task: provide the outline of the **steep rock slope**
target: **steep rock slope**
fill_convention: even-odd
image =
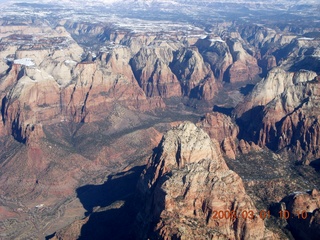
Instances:
[[[217,90],[219,85],[217,84],[213,73],[211,69],[209,64],[204,62],[203,58],[196,47],[188,49],[186,48],[176,52],[175,61],[171,64],[172,70],[179,80],[180,81],[183,95],[193,97],[199,98],[203,98],[207,100],[212,99]]]
[[[203,57],[204,61],[209,63],[212,70],[215,76],[218,81],[222,81],[225,73],[228,68],[233,62],[232,56],[228,47],[227,43],[220,38],[214,37],[216,38],[212,38],[200,39],[198,40],[195,45],[196,45]]]
[[[316,159],[320,156],[319,149],[319,115],[320,111],[319,107],[320,87],[319,81],[316,80],[303,83],[299,83],[287,88],[284,93],[277,97],[266,106],[264,110],[263,129],[259,134],[259,144],[264,145],[269,145],[276,144],[276,149],[281,149],[288,148],[294,152],[298,160],[307,160],[307,161]]]
[[[318,107],[319,97],[319,84],[317,74],[311,71],[301,70],[298,72],[287,72],[280,68],[275,68],[271,70],[266,78],[256,85],[251,94],[246,98],[244,102],[238,105],[235,111],[240,126],[247,124],[246,130],[240,131],[240,136],[252,140],[262,146],[267,146],[274,150],[289,150],[294,153],[296,160],[313,160],[319,157],[318,143],[319,139],[318,134],[318,119],[319,111]]]
[[[216,112],[212,113],[207,113],[196,125],[201,128],[207,132],[211,139],[214,139],[218,141],[221,147],[221,149],[226,155],[228,157],[235,160],[237,148],[237,136],[239,132],[239,128],[232,120],[229,116]]]
[[[291,216],[287,220],[293,232],[294,236],[298,239],[315,239],[319,237],[320,233],[320,196],[319,192],[315,189],[311,191],[307,192],[297,192],[290,195],[286,197],[282,200],[282,209],[283,214],[290,214],[285,217]],[[285,213],[283,212],[288,211]]]
[[[252,56],[244,49],[242,43],[234,39],[231,39],[227,41],[228,45],[233,58],[233,64],[228,68],[227,73],[225,77],[225,80],[231,82],[231,83],[248,81],[252,80],[260,73],[260,69],[258,65],[257,60]]]
[[[273,235],[264,226],[264,222],[256,214],[256,209],[251,200],[245,192],[241,178],[228,168],[220,152],[218,143],[214,141],[202,130],[191,123],[186,122],[167,132],[163,137],[156,152],[151,158],[139,181],[138,187],[142,208],[137,218],[137,233],[139,237],[163,238],[168,239],[180,238],[205,239],[273,239]],[[254,215],[252,219],[239,217],[235,219],[229,217],[217,219],[215,215],[217,211],[235,211],[239,213],[250,210]]]
[[[287,87],[295,84],[299,82],[304,82],[312,80],[318,75],[312,71],[307,71],[301,70],[297,72],[290,72],[286,71],[281,67],[276,67],[269,71],[267,76],[256,85],[251,93],[245,98],[243,102],[238,105],[235,110],[236,117],[241,117],[250,110],[256,107],[264,106],[272,100],[277,96],[283,93]],[[249,119],[252,116],[248,116]]]
[[[320,46],[320,39],[318,38],[301,37],[297,37],[284,47],[285,48],[280,49],[274,53],[277,59],[279,64],[280,64],[287,70],[293,71],[297,71],[301,69],[311,70],[315,71],[319,74],[320,61],[319,57],[320,49],[319,44]]]
[[[197,125],[199,127],[206,131],[210,137],[210,138],[215,139],[220,143],[225,139],[225,138],[230,137],[234,139],[236,138],[239,131],[239,130],[238,126],[234,123],[230,117],[224,114],[217,112],[213,112],[211,113],[207,113],[201,120]]]
[[[132,58],[131,64],[137,80],[147,96],[161,96],[165,98],[176,96],[181,96],[181,89],[180,84],[176,76],[174,75],[168,65],[173,61],[173,49],[166,44],[165,46],[150,46],[143,48]]]
[[[107,64],[100,61],[79,63],[74,59],[69,59],[65,56],[56,56],[55,51],[42,59],[40,64],[32,66],[28,66],[21,64],[13,64],[8,74],[1,80],[1,97],[2,101],[1,108],[1,131],[5,134],[12,134],[19,141],[26,142],[26,128],[34,126],[41,122],[43,124],[50,124],[62,121],[68,121],[77,123],[82,122],[91,122],[101,120],[105,117],[112,108],[114,104],[122,104],[128,108],[143,111],[165,106],[160,98],[147,98],[135,79],[128,62],[125,64],[123,59],[112,58],[116,53],[111,53]],[[36,55],[36,50],[32,52]]]

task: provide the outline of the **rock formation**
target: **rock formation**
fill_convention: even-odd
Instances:
[[[150,97],[155,96],[160,96],[166,98],[175,96],[179,96],[178,97],[182,95],[180,84],[176,76],[174,75],[168,65],[173,61],[173,49],[167,46],[164,47],[160,46],[147,46],[149,47],[141,48],[140,51],[132,58],[132,67],[135,74],[137,80],[139,84],[146,94],[146,95]]]
[[[238,141],[237,137],[239,133],[239,128],[237,124],[228,116],[221,113],[215,112],[207,113],[196,125],[207,132],[211,139],[219,142],[222,151],[227,157],[231,159],[236,159],[237,154],[247,154],[252,151],[261,151],[261,148],[252,141],[248,142],[242,139]]]
[[[269,72],[267,77],[255,86],[251,94],[245,99],[244,103],[239,104],[235,111],[240,121],[240,125],[247,124],[247,130],[240,133],[240,137],[249,138],[261,146],[267,146],[274,150],[288,150],[295,154],[295,160],[313,160],[319,157],[318,143],[319,139],[318,134],[318,118],[319,112],[318,108],[319,94],[319,82],[317,81],[315,72],[302,70],[294,73],[285,71],[280,68],[274,68]]]
[[[260,106],[264,106],[272,100],[277,96],[283,93],[287,87],[292,85],[298,82],[302,82],[309,81],[314,79],[317,73],[310,71],[301,71],[296,73],[285,71],[282,67],[277,67],[268,72],[268,75],[256,85],[251,93],[244,99],[243,103],[240,103],[236,108],[235,113],[237,117],[243,117],[244,113],[248,112],[248,110],[253,109]],[[249,119],[252,116],[248,116]]]
[[[286,197],[282,201],[282,203],[285,203],[285,207],[281,209],[282,215],[279,214],[279,217],[288,218],[287,221],[293,233],[295,238],[300,239],[316,239],[320,234],[320,196],[319,192],[314,188],[311,192],[300,192],[294,193]],[[288,215],[284,215],[286,210]]]
[[[235,140],[239,132],[239,130],[238,126],[234,123],[230,117],[224,114],[217,112],[213,112],[211,113],[207,113],[203,118],[197,125],[199,127],[207,132],[211,139],[216,139],[220,144],[225,138],[230,137]]]
[[[0,87],[2,91],[0,96],[2,100],[1,111],[3,126],[0,128],[2,133],[12,134],[18,141],[25,142],[27,136],[26,132],[28,127],[36,125],[40,122],[43,124],[50,124],[61,121],[82,122],[90,122],[100,120],[106,117],[107,111],[101,112],[101,109],[110,110],[115,103],[121,103],[130,109],[134,109],[142,111],[161,108],[165,105],[160,97],[148,98],[139,86],[132,72],[129,62],[131,55],[123,50],[118,49],[111,53],[105,63],[99,61],[88,63],[79,63],[77,57],[73,58],[68,52],[72,51],[72,45],[65,50],[62,56],[60,52],[46,53],[37,58],[36,51],[23,54],[22,52],[16,53],[24,59],[37,59],[36,65],[28,66],[21,64],[12,64],[10,71],[4,77]],[[115,57],[121,53],[121,58]],[[76,52],[79,46],[73,49]]]
[[[258,66],[257,61],[254,57],[247,53],[240,42],[234,40],[230,40],[227,42],[230,49],[231,54],[233,58],[233,64],[229,67],[227,71],[227,75],[225,76],[225,80],[231,83],[250,81],[254,80],[255,77],[260,73],[260,69]]]
[[[220,152],[218,143],[210,138],[205,132],[190,122],[186,122],[167,132],[163,137],[156,151],[150,160],[140,179],[138,186],[142,208],[137,218],[137,230],[138,238],[145,237],[169,239],[179,238],[206,239],[221,239],[225,238],[236,239],[273,239],[273,234],[266,230],[263,220],[257,215],[257,211],[251,200],[245,192],[241,178],[228,168]],[[226,212],[233,211],[240,213],[251,210],[254,216],[245,219],[240,217],[234,219],[227,216],[219,219],[214,215],[219,211]]]
[[[146,163],[145,158],[159,142],[165,129],[172,125],[174,129],[165,134],[150,160],[138,186],[142,203],[137,220],[138,237],[163,238],[187,238],[272,239],[273,235],[266,229],[252,201],[268,198],[277,201],[287,194],[286,184],[292,181],[286,176],[289,163],[269,151],[260,151],[266,146],[307,164],[320,157],[319,139],[319,75],[319,39],[303,36],[318,33],[320,29],[313,27],[303,30],[294,26],[277,26],[270,24],[248,24],[243,21],[207,23],[196,26],[190,22],[167,23],[146,20],[153,16],[144,16],[144,20],[115,19],[99,15],[93,24],[86,20],[93,12],[83,18],[74,12],[77,18],[63,20],[64,13],[59,11],[42,14],[42,5],[23,3],[15,5],[29,10],[37,7],[30,19],[27,14],[14,17],[11,7],[1,10],[11,12],[0,21],[0,213],[1,237],[31,239],[56,232],[56,238],[74,239],[79,237],[82,227],[90,217],[76,221],[67,228],[63,228],[75,219],[79,219],[87,208],[85,199],[75,201],[74,191],[80,185],[102,183],[110,172],[118,172]],[[220,106],[228,107],[243,98],[242,85],[255,83],[260,72],[265,77],[234,111],[236,120],[220,113],[208,113],[196,126],[190,123],[177,124],[186,118],[194,119],[218,102]],[[224,156],[230,166],[244,176],[245,182],[252,185],[250,198],[245,192],[241,178],[226,166]],[[308,224],[313,226],[318,216],[314,214]],[[230,216],[232,210],[240,215],[236,219]],[[258,163],[265,173],[254,170]],[[201,107],[191,113],[189,106]],[[227,101],[222,97],[224,93],[231,94]],[[244,220],[241,213],[251,214]],[[65,1],[57,7],[65,6]],[[279,183],[277,188],[271,187]]]
[[[234,160],[236,156],[237,140],[237,136],[239,132],[238,126],[233,122],[229,116],[216,112],[212,113],[207,113],[200,122],[197,123],[197,126],[201,128],[208,133],[211,139],[217,140],[221,146],[222,151],[226,154],[226,156]]]
[[[199,39],[196,44],[204,59],[204,61],[209,63],[212,70],[216,79],[221,82],[223,80],[224,76],[225,73],[228,68],[233,62],[232,56],[230,52],[229,48],[225,41],[224,41],[220,38],[214,37],[216,38]]]
[[[203,58],[196,47],[188,49],[183,49],[177,53],[176,60],[172,64],[172,70],[177,77],[181,83],[181,86],[183,95],[193,97],[199,98],[203,98],[208,100],[213,98],[214,94],[217,90],[219,86],[215,83],[216,81],[214,75],[211,69],[209,64],[204,62]]]

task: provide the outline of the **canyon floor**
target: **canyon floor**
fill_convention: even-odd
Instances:
[[[271,1],[267,4],[254,1],[184,1],[177,0],[131,1],[98,1],[94,3],[44,0],[38,2],[5,1],[0,15],[0,239],[51,239],[55,240],[92,239],[273,239],[317,239],[320,235],[320,85],[320,5],[315,1]],[[251,211],[252,218],[215,217],[214,213],[230,211]],[[270,213],[266,219],[261,219],[260,212]],[[283,213],[289,214],[288,219],[283,218]]]

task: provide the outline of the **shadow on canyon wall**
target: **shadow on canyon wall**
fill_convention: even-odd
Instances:
[[[86,210],[87,210],[86,215],[90,216],[88,222],[82,227],[80,240],[91,239],[132,239],[132,228],[136,215],[134,204],[134,200],[137,182],[141,173],[145,166],[137,166],[139,167],[134,167],[128,171],[110,175],[103,185],[88,185],[81,187],[76,190],[78,197]]]

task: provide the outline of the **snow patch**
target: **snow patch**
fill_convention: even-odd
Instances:
[[[33,66],[36,64],[31,60],[33,59],[27,58],[23,58],[21,59],[16,59],[14,60],[14,64],[18,64],[28,66]]]
[[[288,194],[290,195],[288,196],[301,195],[305,194],[309,191],[311,190],[306,190],[306,192],[298,191]]]
[[[314,38],[302,37],[297,39],[300,40],[305,40],[310,41],[314,40]]]
[[[78,63],[76,61],[70,60],[65,60],[65,64],[71,65],[75,65]]]
[[[224,43],[226,41],[221,40],[223,39],[217,38],[213,38],[208,40],[211,42],[220,42]]]

